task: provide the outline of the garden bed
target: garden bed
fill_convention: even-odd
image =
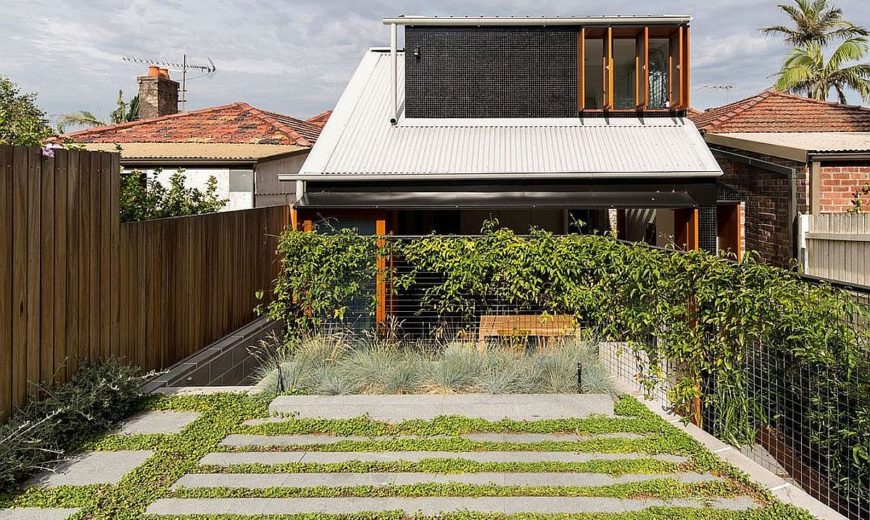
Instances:
[[[574,339],[556,342],[533,351],[517,348],[479,350],[473,342],[453,341],[441,347],[423,343],[416,344],[375,338],[362,339],[355,335],[334,334],[317,336],[301,342],[294,348],[282,347],[262,369],[263,375],[256,389],[271,394],[314,394],[331,395],[354,394],[438,394],[461,393],[514,394],[605,393],[611,392],[610,378],[598,361],[597,349],[594,345]]]

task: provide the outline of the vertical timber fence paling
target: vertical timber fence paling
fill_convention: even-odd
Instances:
[[[278,235],[290,221],[289,208],[282,206],[142,222],[120,223],[120,167],[118,154],[72,150],[53,150],[53,157],[44,154],[41,148],[0,145],[0,362],[0,423],[35,394],[39,385],[67,380],[81,361],[118,357],[147,370],[166,368],[255,318],[256,291],[267,292],[279,270],[275,255]]]

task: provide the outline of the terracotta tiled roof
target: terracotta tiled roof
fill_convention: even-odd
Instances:
[[[320,126],[324,126],[332,114],[333,110],[327,110],[323,112],[307,119],[308,122],[316,124]]]
[[[767,90],[758,95],[720,107],[711,109],[696,115],[690,114],[690,118],[700,130],[713,133],[821,132],[870,132],[870,109],[864,107],[844,105],[797,96],[771,90]]]
[[[242,102],[185,112],[132,122],[93,128],[67,134],[63,137],[79,143],[223,143],[293,145],[307,147],[312,146],[318,137],[322,127],[318,125],[283,115],[260,110]]]

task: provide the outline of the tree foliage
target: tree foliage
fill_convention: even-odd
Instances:
[[[841,105],[846,103],[846,90],[855,90],[865,101],[870,101],[870,64],[858,63],[866,56],[868,30],[845,19],[842,10],[828,4],[827,0],[795,0],[796,5],[780,4],[779,8],[787,14],[794,26],[777,25],[763,28],[765,34],[781,34],[787,43],[794,46],[781,67],[775,85],[775,89],[802,95],[819,100],[827,100],[833,88]],[[829,57],[825,56],[826,47],[839,41]]]
[[[794,0],[795,5],[787,4],[777,5],[791,20],[793,27],[782,25],[776,25],[763,28],[762,32],[767,35],[774,34],[782,35],[785,41],[789,44],[797,47],[815,44],[823,46],[838,40],[845,40],[859,36],[868,36],[867,30],[845,19],[842,9],[829,5],[827,0]]]
[[[867,40],[862,37],[853,37],[839,44],[830,56],[826,58],[822,47],[815,43],[793,49],[783,65],[775,86],[777,90],[799,93],[818,100],[826,100],[833,88],[839,102],[844,105],[847,101],[846,94],[847,90],[854,90],[865,100],[870,101],[870,64],[857,63],[849,65],[844,64],[862,59],[867,51]]]
[[[121,217],[122,221],[135,221],[210,213],[221,210],[228,201],[217,196],[217,178],[210,176],[205,190],[187,187],[183,168],[178,170],[169,177],[168,187],[160,181],[162,170],[156,170],[148,179],[142,172],[135,170],[128,174],[122,174],[120,197]]]
[[[43,142],[53,134],[44,113],[36,104],[36,95],[32,93],[26,94],[21,93],[19,88],[8,78],[0,76],[0,144],[24,145],[29,146],[42,146]]]
[[[57,119],[57,126],[60,133],[64,132],[67,126],[81,126],[85,127],[104,126],[108,124],[116,124],[135,121],[138,120],[138,111],[139,99],[138,95],[132,97],[129,102],[125,101],[123,95],[123,91],[119,90],[118,97],[115,110],[111,112],[108,122],[101,119],[89,111],[83,110],[62,115]]]

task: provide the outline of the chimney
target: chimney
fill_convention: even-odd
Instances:
[[[170,79],[167,69],[152,65],[148,70],[148,75],[138,77],[139,93],[139,118],[143,119],[178,113],[178,105],[179,83]]]

